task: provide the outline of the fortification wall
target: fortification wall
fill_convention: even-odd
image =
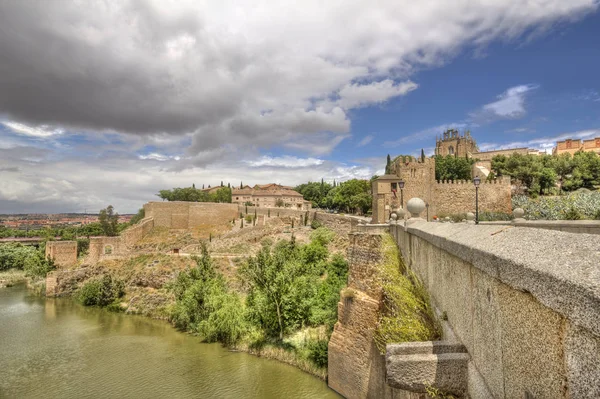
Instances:
[[[396,239],[407,265],[417,273],[427,288],[436,307],[447,315],[448,322],[458,340],[467,348],[470,358],[468,365],[469,394],[471,398],[600,398],[600,269],[600,236],[547,231],[540,237],[540,230],[528,228],[507,228],[503,226],[415,222],[406,227],[395,224],[389,228]]]
[[[475,187],[472,181],[446,181],[434,183],[434,201],[430,203],[430,216],[445,214],[443,215],[471,212],[475,213]],[[506,179],[499,179],[491,182],[482,182],[479,187],[479,211],[512,213],[511,192],[511,188],[510,181]]]
[[[312,220],[313,215],[315,211],[300,210],[288,208],[281,207],[269,208],[263,207],[247,206],[240,204],[237,211],[237,217],[239,217],[239,212],[246,216],[246,208],[248,213],[253,215],[256,212],[257,215],[270,215],[270,217],[287,217],[285,216],[294,217],[304,217],[308,212],[309,220]]]
[[[382,261],[381,236],[362,233],[350,234],[350,244],[348,248],[349,270],[348,288],[353,291],[353,296],[342,297],[338,305],[338,321],[335,326],[328,347],[328,385],[346,398],[366,398],[371,397],[386,398],[391,397],[391,389],[385,387],[385,358],[378,351],[372,340],[378,320],[378,312],[382,293],[380,283],[374,278],[376,267]],[[387,395],[382,396],[386,391]]]
[[[314,212],[313,215],[314,219],[321,223],[325,227],[330,229],[341,235],[348,235],[351,231],[355,231],[358,224],[358,220],[354,217],[350,216],[335,214],[330,214],[322,212]]]
[[[144,204],[145,216],[154,220],[153,226],[174,229],[209,228],[216,226],[226,225],[239,214],[237,204],[172,201],[173,202],[151,202]]]
[[[154,225],[154,219],[152,218],[146,217],[135,225],[128,228],[122,232],[120,236],[123,241],[125,246],[130,247],[143,238],[147,234],[148,234]]]
[[[54,262],[57,267],[66,267],[75,265],[77,262],[77,241],[49,241],[46,243],[45,254],[45,258],[52,258]]]
[[[90,238],[90,242],[87,256],[84,262],[87,264],[92,264],[96,263],[101,259],[107,258],[114,259],[127,255],[128,250],[124,240],[120,235],[115,237],[96,237]]]

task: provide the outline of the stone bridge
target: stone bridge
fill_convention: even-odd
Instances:
[[[361,225],[359,231],[351,234],[352,247],[349,251],[369,253],[377,250],[372,238],[389,232],[397,243],[405,262],[419,277],[428,291],[443,324],[444,336],[442,342],[390,344],[385,356],[374,350],[371,342],[376,323],[377,300],[359,292],[352,306],[339,302],[340,317],[330,343],[329,385],[347,398],[421,398],[428,386],[462,397],[479,398],[600,398],[600,235],[549,230],[542,226],[523,227],[515,225],[478,225],[467,223],[425,222],[416,212],[410,219],[377,226]],[[372,255],[369,261],[362,258],[350,263],[350,276],[357,276],[355,269],[364,270],[366,264],[374,261]],[[355,288],[366,282],[353,281]],[[339,342],[354,350],[348,352]]]

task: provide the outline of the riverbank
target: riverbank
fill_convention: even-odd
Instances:
[[[277,399],[339,398],[323,381],[293,367],[246,354],[230,351],[217,344],[204,344],[192,335],[180,333],[166,323],[149,318],[110,312],[105,309],[81,306],[69,298],[45,298],[34,295],[21,284],[0,290],[0,340],[3,344],[3,354],[0,358],[0,397],[41,397],[50,398],[105,397],[164,397],[193,398],[199,396],[220,398],[233,397]]]
[[[8,270],[0,272],[0,288],[11,287],[17,284],[24,283],[26,282],[26,278],[24,270],[14,269],[10,269]]]

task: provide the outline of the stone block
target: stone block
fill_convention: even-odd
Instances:
[[[564,348],[567,367],[567,373],[569,385],[569,394],[571,398],[585,399],[600,398],[600,337],[591,333],[586,330],[568,323]]]
[[[441,341],[435,342],[416,342],[388,345],[386,355],[386,381],[392,387],[413,392],[426,392],[426,387],[431,386],[448,393],[463,396],[467,393],[468,362],[469,356],[463,345]]]
[[[499,284],[498,289],[502,343],[502,366],[504,377],[504,398],[521,398],[528,394],[535,398],[566,398],[566,373],[563,352],[563,340],[565,325],[565,321],[560,315],[536,301],[532,295],[515,290],[504,284]]]

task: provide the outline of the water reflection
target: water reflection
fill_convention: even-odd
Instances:
[[[246,354],[229,352],[216,344],[200,344],[197,338],[176,332],[166,323],[135,316],[128,316],[80,306],[69,300],[61,299],[44,299],[28,294],[24,287],[0,288],[0,398],[42,397],[47,398],[156,398],[160,397],[179,398],[333,398],[338,396],[321,381],[296,369],[278,362],[257,358]]]

